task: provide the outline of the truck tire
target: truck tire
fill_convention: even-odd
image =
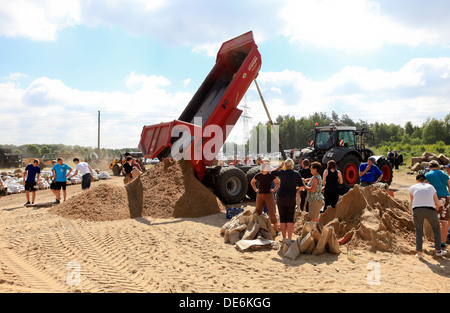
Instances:
[[[116,163],[113,167],[112,171],[115,176],[120,176],[121,172],[121,169],[120,168]]]
[[[251,199],[252,200],[256,200],[257,193],[256,195],[256,193],[251,185],[251,181],[260,171],[260,166],[255,166],[247,171],[246,176],[248,187],[247,193],[247,197]]]
[[[245,175],[243,171],[238,168],[234,167],[222,167],[219,173],[217,178],[216,183],[214,190],[216,195],[226,204],[239,203],[243,199],[247,192],[248,187],[248,183]]]
[[[383,174],[383,177],[381,181],[384,183],[387,183],[389,186],[392,182],[393,178],[393,171],[391,163],[388,160],[381,158],[377,161],[377,166]]]
[[[360,163],[356,157],[352,155],[346,155],[338,164],[338,168],[341,172],[343,177],[343,183],[344,187],[348,190],[348,189],[353,188],[353,186],[359,182],[359,165]]]

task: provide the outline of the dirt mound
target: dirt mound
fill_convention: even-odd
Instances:
[[[69,219],[81,219],[89,221],[105,221],[120,220],[130,218],[130,212],[128,204],[128,197],[125,188],[121,187],[112,186],[105,184],[101,184],[71,198],[61,204],[51,209],[51,212]]]
[[[75,196],[58,206],[51,209],[53,213],[72,219],[81,219],[91,221],[107,221],[148,216],[158,218],[199,217],[219,213],[226,208],[217,197],[195,177],[192,165],[189,161],[178,161],[167,159],[152,167],[129,184],[123,187],[113,187],[103,184]]]
[[[218,213],[225,208],[219,199],[195,177],[192,165],[189,161],[176,161],[172,159],[166,159],[141,175],[134,181],[126,186],[130,200],[130,204],[135,210],[132,215],[139,214],[139,210],[143,216],[149,216],[157,218],[184,217],[199,217]]]
[[[336,206],[336,208],[329,207],[320,217],[320,222],[324,225],[333,226],[337,237],[341,238],[347,235],[352,235],[350,242],[352,245],[372,251],[382,251],[400,253],[406,253],[411,251],[414,247],[415,237],[413,219],[407,202],[398,200],[388,195],[386,190],[375,186],[363,187],[357,185],[343,196]],[[306,214],[296,221],[295,232],[300,233],[306,217]]]

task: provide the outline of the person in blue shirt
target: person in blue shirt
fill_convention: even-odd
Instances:
[[[24,172],[24,176],[23,178],[25,186],[25,192],[27,201],[25,205],[31,204],[30,203],[30,197],[29,193],[31,190],[32,194],[32,203],[33,205],[36,197],[36,189],[37,181],[39,181],[40,175],[40,171],[39,162],[36,158],[32,163],[27,165]]]
[[[427,182],[433,186],[436,190],[438,198],[441,204],[441,209],[438,213],[441,229],[441,237],[442,241],[441,246],[444,248],[446,245],[446,237],[448,233],[449,228],[450,210],[450,179],[448,174],[440,170],[440,165],[436,160],[431,160],[429,166],[430,171],[427,173],[425,175]]]
[[[369,157],[367,163],[361,163],[359,170],[360,182],[361,186],[364,187],[369,186],[382,180],[383,174],[380,170],[375,164],[377,160],[373,157]]]
[[[67,182],[67,178],[70,174],[72,170],[67,164],[63,163],[63,159],[62,158],[58,158],[57,162],[58,163],[53,166],[52,170],[53,174],[53,179],[55,179],[55,189],[56,203],[60,203],[60,193],[61,189],[63,189],[64,201],[66,200],[66,195],[67,197],[66,190]]]

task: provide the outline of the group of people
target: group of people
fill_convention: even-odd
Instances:
[[[389,150],[387,154],[388,161],[390,162],[393,169],[395,169],[394,168],[398,170],[401,162],[400,161],[400,155],[399,155],[397,150],[391,151],[393,150]]]
[[[131,155],[127,155],[125,160],[126,160],[122,168],[122,172],[125,177],[124,182],[126,184],[130,183],[133,179],[133,175],[132,173],[135,168],[140,173],[144,172],[143,171],[139,164]]]
[[[411,207],[413,211],[413,219],[415,227],[416,239],[416,256],[422,259],[423,245],[423,232],[424,220],[428,221],[432,228],[435,243],[430,247],[435,248],[437,257],[447,253],[445,249],[446,244],[450,244],[450,231],[449,227],[450,213],[450,163],[446,167],[446,173],[440,169],[440,164],[436,161],[431,161],[429,167],[430,171],[425,174],[420,174],[416,176],[416,183],[409,188]]]
[[[61,189],[63,192],[63,199],[66,200],[67,196],[67,180],[72,171],[72,168],[64,162],[63,158],[58,158],[57,161],[53,161],[52,174],[52,183],[50,184],[50,188],[56,198],[55,203],[61,203]],[[40,178],[41,170],[39,164],[39,160],[35,159],[32,163],[27,165],[25,169],[23,178],[25,189],[25,193],[27,201],[24,205],[34,204],[36,197],[37,183]],[[73,176],[76,176],[79,171],[82,176],[82,182],[81,184],[82,190],[86,190],[90,188],[93,177],[93,171],[89,164],[85,162],[80,162],[79,158],[74,158],[73,161],[75,165],[75,171]],[[30,200],[30,192],[31,194],[31,203]]]
[[[268,159],[262,161],[260,172],[251,180],[251,185],[257,194],[256,201],[256,212],[261,215],[265,206],[267,208],[271,222],[278,235],[280,229],[283,238],[292,239],[294,228],[294,217],[297,204],[297,197],[301,199],[299,210],[306,210],[311,221],[318,222],[322,210],[326,210],[328,206],[335,207],[339,198],[339,185],[343,183],[342,173],[338,170],[335,162],[331,160],[327,163],[327,167],[321,176],[322,165],[318,162],[310,163],[307,159],[303,160],[300,171],[294,171],[294,163],[292,159],[288,159],[277,168],[273,170]],[[446,255],[445,246],[450,243],[450,232],[449,228],[450,222],[450,164],[446,166],[447,174],[440,170],[440,164],[434,160],[430,164],[430,172],[418,175],[416,179],[416,184],[409,188],[413,213],[413,219],[416,231],[416,248],[418,257],[422,257],[423,225],[425,218],[429,222],[433,229],[435,244],[436,256]],[[383,174],[375,164],[376,160],[372,157],[360,165],[359,174],[362,186],[368,186],[382,180]],[[275,193],[277,194],[276,203],[278,209],[280,226],[275,213]]]
[[[319,221],[320,214],[325,205],[325,211],[329,204],[334,208],[339,198],[338,185],[342,183],[342,173],[338,170],[335,161],[329,161],[322,177],[321,175],[322,165],[318,162],[311,163],[307,160],[303,160],[302,164],[303,166],[300,171],[294,170],[294,161],[289,158],[286,161],[282,162],[278,168],[272,170],[269,160],[262,160],[261,168],[260,172],[251,180],[251,185],[257,194],[256,201],[256,211],[261,215],[266,205],[269,214],[270,220],[277,232],[281,230],[282,237],[292,239],[294,228],[294,217],[297,204],[297,198],[301,198],[300,205],[302,210],[306,207],[310,220],[315,222]],[[274,193],[277,194],[277,204],[280,220],[280,226],[278,222],[275,212],[275,202]]]

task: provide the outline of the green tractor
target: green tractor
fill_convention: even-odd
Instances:
[[[333,125],[314,128],[314,140],[310,142],[310,146],[301,150],[299,155],[299,159],[308,159],[312,162],[319,161],[325,169],[329,160],[334,160],[343,177],[343,185],[341,189],[342,194],[346,192],[356,184],[360,183],[359,171],[359,167],[362,162],[367,162],[368,158],[372,156],[377,160],[376,164],[383,174],[382,182],[386,183],[390,185],[393,178],[393,170],[391,165],[385,156],[375,156],[373,151],[365,147],[365,135],[370,135],[373,139],[373,133],[369,130],[363,129],[357,132],[356,127],[347,126],[343,124],[331,124]]]

